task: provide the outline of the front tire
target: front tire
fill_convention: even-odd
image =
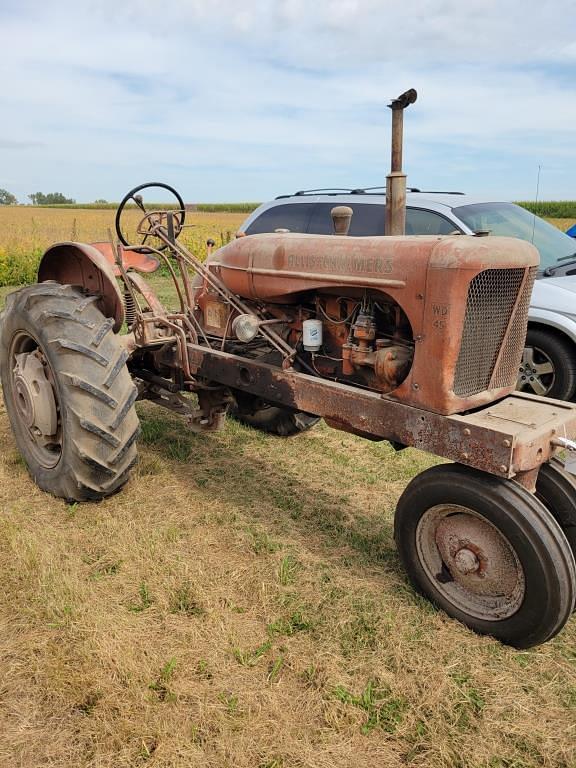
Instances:
[[[519,484],[455,464],[432,467],[413,479],[400,498],[396,511],[395,536],[401,560],[414,586],[447,613],[480,634],[487,634],[518,648],[527,648],[543,643],[556,635],[569,619],[574,605],[576,590],[576,567],[571,549],[559,525],[541,502]]]
[[[46,282],[24,288],[8,296],[0,333],[0,365],[4,400],[17,446],[33,479],[41,489],[70,501],[99,500],[116,492],[126,483],[137,460],[136,439],[140,430],[134,405],[137,393],[126,366],[127,355],[112,329],[113,322],[103,316],[96,306],[96,297],[86,296],[77,288],[52,282]]]

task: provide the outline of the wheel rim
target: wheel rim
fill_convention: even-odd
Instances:
[[[554,365],[550,356],[541,349],[537,347],[526,347],[523,352],[523,356],[519,371],[517,383],[517,389],[523,391],[529,390],[538,395],[546,395],[553,387],[556,379],[556,375]]]
[[[426,511],[419,521],[416,532],[416,546],[420,562],[430,580],[438,591],[458,609],[475,618],[492,621],[498,621],[508,618],[518,611],[524,599],[525,589],[524,571],[513,548],[499,530],[479,514],[463,506],[445,504],[432,507]]]
[[[26,332],[19,332],[13,338],[9,355],[12,397],[16,417],[19,421],[28,448],[37,463],[46,469],[53,469],[61,459],[63,445],[59,402],[53,372],[43,351],[36,339]]]

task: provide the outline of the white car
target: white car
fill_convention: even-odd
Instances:
[[[531,300],[526,346],[518,378],[518,389],[566,400],[574,399],[576,392],[576,244],[575,240],[537,216],[510,202],[489,200],[454,192],[427,192],[411,188],[407,193],[406,235],[478,234],[512,236],[530,241],[539,249],[541,261]],[[246,235],[283,229],[320,234],[332,234],[333,228],[330,212],[335,205],[349,205],[354,211],[349,234],[353,236],[384,235],[385,197],[380,187],[353,190],[331,189],[301,191],[291,195],[283,195],[257,208],[246,220],[241,229]]]

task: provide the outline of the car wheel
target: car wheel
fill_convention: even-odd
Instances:
[[[555,334],[539,329],[529,329],[528,331],[517,383],[517,389],[534,394],[565,400],[571,400],[576,390],[576,357],[574,347],[570,342]]]

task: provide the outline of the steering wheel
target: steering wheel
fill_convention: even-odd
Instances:
[[[148,245],[158,250],[164,250],[168,245],[158,238],[152,231],[154,227],[160,224],[167,226],[167,210],[157,210],[158,204],[152,207],[148,204],[147,208],[142,194],[140,194],[143,190],[152,188],[168,190],[177,202],[176,210],[169,210],[173,213],[174,233],[175,238],[180,234],[185,220],[185,205],[179,193],[172,187],[161,182],[150,182],[139,185],[128,192],[122,200],[116,212],[115,223],[116,233],[121,243],[126,246],[137,246],[145,250],[147,241],[152,240]],[[132,230],[140,239],[140,243],[126,235],[127,229],[123,224],[122,217],[130,200],[132,201],[143,214],[142,218]],[[154,202],[154,195],[150,197]]]

